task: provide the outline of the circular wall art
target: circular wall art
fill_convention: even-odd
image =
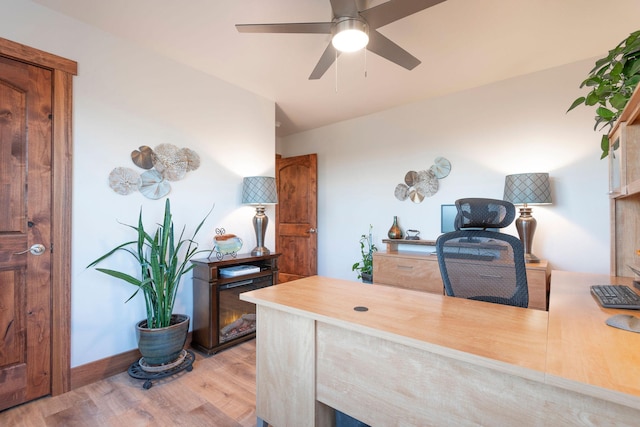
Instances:
[[[432,170],[426,170],[420,172],[420,179],[414,186],[419,193],[426,197],[430,197],[437,193],[439,186],[438,180],[436,176]]]
[[[138,190],[138,186],[139,174],[133,169],[121,167],[114,168],[109,175],[109,186],[117,193],[123,195],[127,195]]]
[[[405,181],[406,185],[410,187],[415,185],[419,180],[420,178],[418,172],[414,171],[410,171],[405,174]]]
[[[411,187],[409,191],[409,198],[412,202],[417,203],[421,203],[424,199],[424,195],[417,190],[416,187]]]
[[[200,165],[200,158],[196,152],[188,148],[180,148],[172,144],[160,144],[153,149],[145,145],[131,152],[131,159],[134,164],[145,171],[140,175],[133,169],[121,167],[116,168],[109,174],[109,185],[117,194],[127,195],[137,191],[149,199],[158,199],[167,195],[172,190],[169,181],[177,181],[184,178],[188,172],[198,169]]]
[[[153,151],[150,147],[146,146],[140,146],[138,150],[132,151],[131,156],[133,163],[137,166],[143,169],[148,170],[153,167]]]
[[[437,157],[434,162],[430,169],[434,172],[437,179],[442,179],[448,176],[450,172],[451,168],[451,163],[445,158],[441,157]]]
[[[408,199],[415,203],[421,203],[425,198],[430,197],[437,193],[439,186],[439,179],[442,179],[449,175],[451,168],[451,164],[445,157],[437,157],[434,161],[434,165],[430,166],[429,169],[418,171],[409,171],[405,174],[404,183],[398,183],[394,191],[394,195],[398,200],[403,201]]]
[[[403,201],[407,199],[409,191],[409,187],[405,184],[401,183],[397,185],[395,190],[394,193],[395,196],[398,200]]]
[[[153,169],[145,172],[140,176],[139,185],[139,191],[147,198],[156,200],[165,196],[170,192],[171,188],[170,184],[165,180],[161,173]]]

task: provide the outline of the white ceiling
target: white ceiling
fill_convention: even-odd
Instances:
[[[584,59],[602,56],[630,33],[640,28],[640,0],[449,0],[384,27],[378,30],[422,61],[414,70],[408,71],[372,53],[343,54],[320,80],[310,81],[308,77],[329,41],[329,35],[307,34],[239,34],[233,25],[237,23],[320,22],[332,20],[329,0],[33,0],[38,3],[261,95],[276,102],[277,136],[283,136],[383,110],[395,106],[458,91]],[[371,0],[368,7],[385,1]]]

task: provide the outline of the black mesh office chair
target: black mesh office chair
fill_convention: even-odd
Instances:
[[[512,203],[501,200],[474,198],[456,200],[457,213],[455,221],[455,231],[441,235],[436,242],[436,248],[440,270],[444,284],[446,295],[528,308],[528,289],[525,266],[523,245],[517,237],[492,230],[508,226],[515,219],[515,208]]]

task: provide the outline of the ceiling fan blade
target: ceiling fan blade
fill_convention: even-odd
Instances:
[[[331,5],[334,17],[358,17],[358,12],[357,6],[355,0],[330,0]]]
[[[418,12],[445,1],[446,0],[391,0],[371,8],[359,12],[361,17],[364,18],[368,25],[370,30],[379,28],[383,26]]]
[[[316,66],[309,77],[309,80],[315,80],[320,79],[336,59],[336,52],[339,57],[340,52],[335,49],[330,42],[327,47],[318,62]]]
[[[284,23],[262,24],[237,24],[235,25],[238,31],[244,33],[302,33],[325,34],[330,34],[332,30],[332,22],[317,22],[313,23]]]
[[[374,30],[369,32],[369,42],[366,49],[401,66],[410,71],[422,62],[416,58],[405,50],[378,32]]]

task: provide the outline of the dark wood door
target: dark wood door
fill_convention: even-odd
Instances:
[[[52,71],[0,57],[0,207],[0,310],[0,410],[46,395],[51,393],[51,238],[52,96]]]
[[[276,251],[281,253],[279,264],[279,282],[281,283],[317,274],[317,154],[276,159],[276,179],[278,191],[278,203],[276,207]]]

